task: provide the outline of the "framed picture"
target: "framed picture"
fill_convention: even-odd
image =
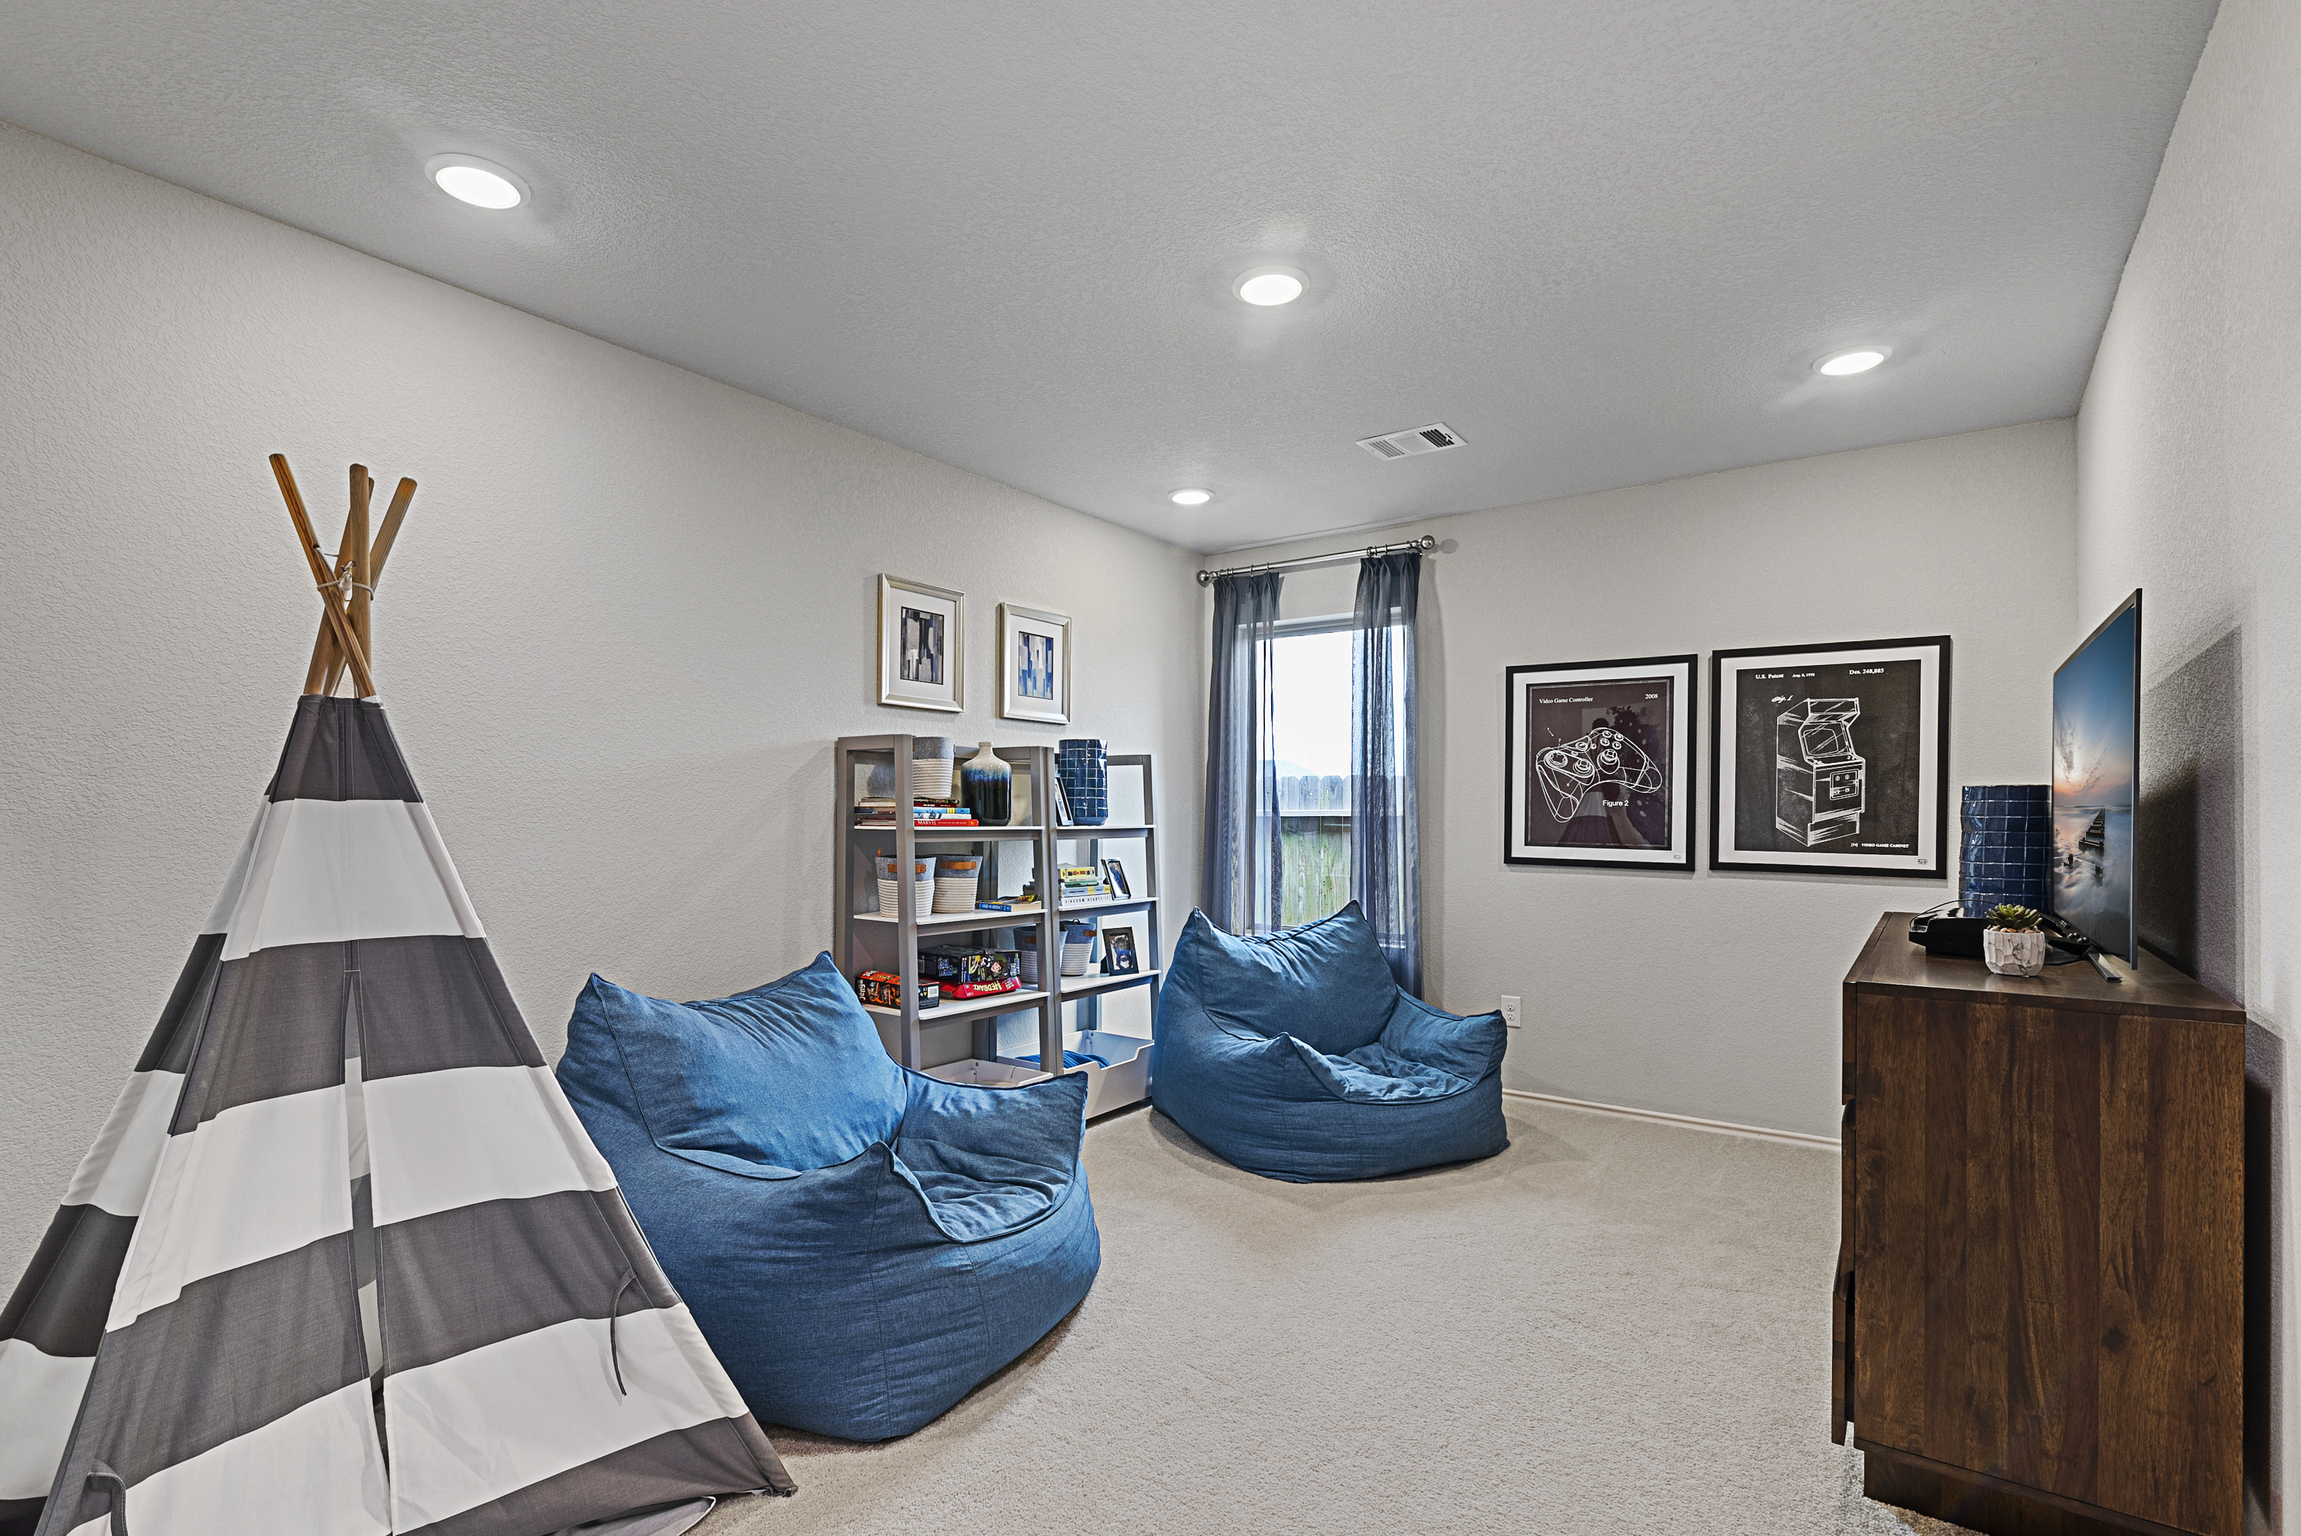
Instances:
[[[1945,876],[1950,637],[1938,637],[1713,652],[1712,868],[1940,879]]]
[[[1506,671],[1505,862],[1692,870],[1694,866],[1696,655],[1510,667]]]
[[[1114,899],[1131,900],[1131,892],[1120,860],[1114,857],[1102,861]]]
[[[1104,963],[1105,974],[1139,974],[1140,966],[1135,947],[1134,931],[1131,927],[1106,927],[1101,930],[1105,950]]]
[[[1070,723],[1069,617],[1001,602],[999,609],[1001,664],[1001,717],[1054,724]]]
[[[964,650],[963,593],[881,575],[879,582],[879,704],[959,713],[963,708],[962,673]]]

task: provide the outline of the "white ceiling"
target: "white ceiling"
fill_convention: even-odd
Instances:
[[[831,6],[772,0],[417,0],[0,0],[0,116],[253,210],[1062,503],[1206,551],[2071,413],[2214,6],[2211,0],[1436,0],[1426,4],[857,0]],[[521,172],[536,197],[508,215],[453,204],[421,176],[440,151],[480,154]],[[1309,273],[1308,295],[1282,310],[1252,311],[1229,294],[1238,272],[1275,259]],[[1466,437],[1461,450],[1383,463],[1353,440],[1442,419]],[[1871,376],[1824,382],[1809,371],[1818,354],[1877,340],[1897,355]],[[1178,510],[1165,492],[1210,485],[1211,505]]]

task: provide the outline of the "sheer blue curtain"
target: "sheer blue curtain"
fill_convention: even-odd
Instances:
[[[1282,875],[1271,682],[1282,575],[1268,572],[1215,579],[1201,906],[1214,925],[1233,933],[1263,932],[1279,926]]]
[[[1407,552],[1362,559],[1354,611],[1352,670],[1353,744],[1351,889],[1378,937],[1400,988],[1420,998],[1422,987],[1417,823],[1415,633],[1421,554]]]

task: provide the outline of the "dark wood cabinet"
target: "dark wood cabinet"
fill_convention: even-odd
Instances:
[[[2148,955],[2123,984],[2109,984],[2085,964],[2052,967],[2034,980],[1994,976],[1979,960],[1935,959],[1907,940],[1910,913],[1885,914],[1843,984],[1843,1223],[1836,1293],[1833,1432],[1863,1450],[1868,1495],[1999,1536],[2077,1536],[2129,1532],[2240,1536],[2242,1501],[2245,1017],[2241,1008]]]

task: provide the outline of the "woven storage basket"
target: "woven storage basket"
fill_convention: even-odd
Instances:
[[[983,861],[979,855],[943,856],[938,865],[934,883],[933,912],[944,914],[966,913],[975,910],[979,886],[978,877]]]
[[[879,916],[891,918],[898,916],[899,888],[895,873],[895,860],[890,856],[882,855],[875,858],[878,877],[879,899]],[[925,916],[932,911],[936,891],[935,878],[936,859],[931,858],[915,859],[914,916]]]

